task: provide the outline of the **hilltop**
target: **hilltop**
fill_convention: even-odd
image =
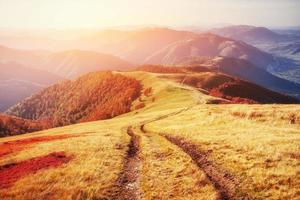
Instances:
[[[300,101],[295,98],[272,91],[250,82],[242,80],[236,77],[221,73],[220,72],[221,67],[216,69],[216,65],[213,67],[208,65],[202,64],[204,65],[197,65],[182,67],[170,67],[150,65],[145,65],[138,68],[136,70],[146,71],[160,74],[161,72],[163,78],[171,79],[175,80],[180,83],[189,85],[198,89],[203,92],[212,96],[218,97],[229,100],[229,103],[288,103],[299,103]]]
[[[250,43],[250,44],[254,42],[256,43],[261,42],[276,42],[283,41],[287,39],[284,35],[281,35],[269,29],[264,27],[260,27],[245,25],[238,25],[234,26],[229,26],[221,28],[212,29],[209,31],[219,35],[237,40],[244,41]]]
[[[230,39],[218,36],[213,34],[207,33],[203,33],[194,38],[190,38],[181,40],[177,42],[171,44],[147,57],[145,62],[151,64],[164,64],[168,65],[172,64],[176,64],[186,59],[191,57],[202,56],[207,56],[211,57],[216,56],[222,56],[226,57],[239,58],[247,60],[259,67],[266,69],[268,65],[274,64],[273,56],[247,44]]]

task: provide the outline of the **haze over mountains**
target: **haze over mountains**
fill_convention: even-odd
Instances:
[[[290,38],[272,31],[270,29],[263,27],[258,27],[246,25],[238,25],[236,26],[227,26],[227,27],[212,29],[208,31],[215,33],[224,37],[231,38],[237,40],[243,41],[252,44],[250,43],[269,42],[277,42],[287,40]]]
[[[42,89],[63,79],[63,78],[59,76],[46,71],[36,69],[24,66],[18,63],[13,62],[1,63],[0,61],[0,71],[1,69],[0,78],[0,112],[3,112],[11,106],[17,103],[27,97]]]
[[[159,60],[154,60],[156,56],[164,51],[180,48],[183,46],[192,45],[188,48],[196,48],[198,50],[192,53],[183,51],[177,53],[176,57],[196,56],[197,52],[199,56],[216,56],[220,55],[247,59],[262,66],[259,66],[265,68],[270,64],[274,64],[272,56],[250,46],[233,40],[215,35],[214,34],[196,33],[185,31],[178,31],[166,28],[146,28],[141,30],[131,31],[105,30],[96,32],[80,37],[75,40],[67,41],[60,41],[60,45],[65,46],[61,49],[82,49],[86,50],[112,54],[134,63],[143,63],[162,64],[163,61]],[[39,47],[41,49],[48,49],[46,44]]]
[[[244,59],[250,61],[260,67],[265,68],[270,65],[274,62],[272,55],[268,54],[257,49],[244,43],[239,42],[226,38],[221,37],[213,34],[199,34],[198,36],[192,39],[181,40],[163,48],[147,58],[146,62],[153,64],[175,64],[181,61],[190,57],[199,56],[220,56],[237,58]]]
[[[279,34],[263,27],[243,26],[231,26],[218,29],[212,29],[210,33],[198,33],[186,31],[178,31],[167,28],[146,28],[128,31],[114,30],[88,31],[78,34],[71,34],[70,38],[64,37],[57,39],[58,33],[52,33],[54,37],[44,37],[41,41],[37,35],[31,35],[23,36],[22,40],[28,44],[33,44],[29,50],[12,48],[3,46],[0,47],[0,61],[4,63],[8,76],[2,80],[3,91],[18,91],[3,96],[1,108],[3,110],[49,85],[63,79],[73,79],[91,71],[116,70],[124,71],[134,69],[137,64],[183,65],[190,66],[201,65],[241,79],[246,80],[275,91],[299,97],[300,91],[300,86],[288,80],[297,81],[297,68],[288,56],[284,57],[272,54],[271,50],[267,52],[257,43],[272,44],[296,40],[294,35]],[[293,50],[279,49],[286,46],[277,47],[277,51],[287,51],[297,57],[297,43],[286,45]],[[6,43],[16,47],[24,48],[26,45],[18,40],[9,39]],[[37,77],[48,77],[44,80],[54,80],[43,83],[34,79]],[[4,41],[5,37],[0,34],[0,41]],[[43,74],[35,76],[40,73],[36,70],[44,70]],[[28,69],[24,74],[16,72]],[[292,71],[296,73],[290,76],[286,75]],[[31,73],[33,76],[24,76]],[[52,44],[55,48],[48,45]],[[11,86],[6,87],[7,83]],[[65,35],[70,34],[68,31]]]
[[[59,52],[53,52],[41,50],[24,50],[14,49],[2,46],[1,47],[0,61],[5,62],[13,62],[21,64],[25,66],[33,68],[51,72],[52,73],[68,79],[75,78],[81,75],[92,71],[105,70],[126,70],[132,65],[128,62],[121,59],[115,56],[91,51],[76,50],[72,50]]]
[[[290,29],[271,30],[264,27],[246,26],[230,26],[226,27],[209,30],[216,34],[236,40],[239,40],[247,43],[276,56],[276,60],[280,63],[276,67],[272,66],[269,67],[268,70],[286,79],[294,81],[300,83],[300,53],[299,49],[300,49],[299,43],[300,39],[300,29]]]

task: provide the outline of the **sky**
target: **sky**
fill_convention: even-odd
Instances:
[[[143,0],[44,0],[0,0],[0,28],[99,28],[116,26],[141,25],[176,26],[196,26],[220,24],[246,24],[250,25],[274,27],[283,26],[300,26],[300,1],[296,0]]]

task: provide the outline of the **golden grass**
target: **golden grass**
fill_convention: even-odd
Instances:
[[[149,133],[144,135],[138,128],[134,131],[139,134],[141,138],[141,154],[142,166],[140,182],[141,182],[141,190],[143,199],[204,199],[202,200],[217,199],[217,195],[218,195],[213,186],[209,181],[205,174],[200,170],[187,154],[161,136]]]
[[[297,199],[300,194],[300,161],[299,157],[300,147],[300,124],[291,124],[288,119],[284,118],[294,112],[298,117],[299,106],[293,105],[199,105],[187,111],[177,115],[147,125],[146,129],[155,132],[161,132],[177,136],[184,137],[186,140],[196,144],[204,151],[212,153],[210,159],[222,169],[229,172],[240,180],[240,192],[249,194],[251,197],[259,199]]]
[[[66,154],[75,155],[74,159],[69,162],[66,166],[54,169],[42,170],[35,174],[26,177],[18,181],[8,190],[0,191],[0,197],[7,199],[44,199],[48,197],[50,199],[64,199],[79,198],[88,199],[105,197],[107,193],[114,189],[114,185],[122,168],[122,161],[127,149],[126,145],[130,138],[122,132],[121,128],[117,123],[101,122],[91,123],[82,124],[55,129],[53,132],[49,131],[42,132],[38,135],[47,134],[60,134],[73,133],[77,134],[89,132],[93,132],[81,137],[65,139],[60,141],[40,143],[17,154],[6,157],[0,161],[1,165],[13,162],[24,160],[41,155],[45,155],[54,151],[65,151]]]

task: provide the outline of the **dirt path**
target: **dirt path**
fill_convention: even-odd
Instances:
[[[242,193],[237,194],[238,181],[234,179],[234,177],[228,173],[221,170],[211,161],[209,159],[209,154],[200,150],[196,145],[186,141],[182,138],[180,138],[168,135],[164,135],[168,140],[179,147],[191,157],[197,164],[199,168],[203,170],[209,179],[214,185],[216,189],[219,193],[222,200],[237,200],[244,199],[242,200],[251,199],[245,194],[240,194]]]
[[[251,199],[242,194],[237,195],[237,189],[238,183],[231,175],[218,169],[209,159],[209,154],[200,150],[196,145],[188,142],[181,138],[163,134],[146,132],[145,127],[146,124],[172,116],[176,115],[190,108],[186,108],[170,114],[160,116],[156,118],[137,125],[133,128],[131,126],[127,128],[127,134],[131,137],[126,156],[124,160],[124,166],[123,171],[118,180],[118,185],[119,191],[112,199],[122,200],[153,199],[209,199],[232,200]],[[143,160],[143,165],[140,164]]]
[[[135,133],[141,136],[141,158],[143,161],[143,165],[141,169],[141,190],[143,199],[176,199],[205,200],[209,200],[220,199],[214,187],[210,182],[203,171],[198,168],[196,163],[184,152],[178,147],[170,142],[165,138],[157,134],[148,133],[141,130],[143,126],[141,127],[136,127]]]
[[[127,132],[127,134],[131,137],[130,142],[128,146],[128,149],[127,154],[124,161],[124,165],[122,174],[119,177],[118,182],[119,192],[111,199],[120,200],[139,200],[140,198],[140,160],[139,154],[140,150],[140,136],[136,135],[133,130],[132,127],[128,127]]]
[[[199,169],[203,170],[206,175],[219,193],[219,198],[223,200],[236,200],[244,199],[242,200],[251,199],[245,194],[237,194],[238,181],[234,179],[234,177],[228,173],[221,170],[211,161],[208,158],[209,154],[198,149],[196,145],[186,141],[182,138],[180,138],[164,134],[159,134],[164,137],[173,144],[177,146],[184,152],[191,157],[191,159],[198,165]],[[172,116],[179,114],[190,109],[189,107],[176,112],[162,116],[152,120],[146,122],[140,126],[140,130],[145,134],[149,134],[145,129],[145,125],[149,123],[163,119]],[[156,134],[155,132],[151,134]]]

